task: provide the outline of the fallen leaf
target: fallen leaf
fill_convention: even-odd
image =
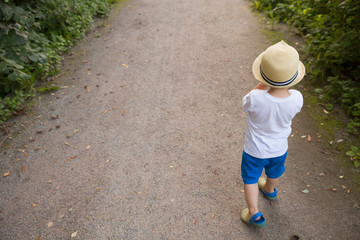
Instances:
[[[38,206],[38,203],[36,203],[31,206],[34,207]]]
[[[328,111],[324,109],[323,111],[325,114],[329,114],[329,112]]]
[[[327,189],[330,191],[335,192],[338,190],[336,188]]]
[[[65,145],[69,146],[71,145],[67,142],[65,142]]]
[[[339,176],[340,179],[343,179],[345,177],[343,176]]]
[[[97,191],[100,191],[100,188],[96,188]]]
[[[28,157],[28,154],[24,154],[24,157]]]
[[[3,175],[5,177],[9,175],[10,173],[10,169],[8,172]]]
[[[91,146],[89,144],[86,148],[87,151]]]
[[[273,202],[271,201],[270,200],[270,205],[273,206],[274,206]]]
[[[25,169],[25,166],[22,166],[22,171],[26,170]]]
[[[85,63],[89,62],[86,60],[81,61],[84,63]]]
[[[73,130],[73,132],[74,134],[78,132],[79,130],[80,129],[77,129]]]
[[[128,68],[128,64],[122,64],[122,66]]]
[[[73,238],[76,237],[77,233],[77,231],[71,234],[72,239]]]
[[[126,110],[125,110],[121,113],[122,115],[123,116],[126,114]]]
[[[307,194],[309,193],[309,190],[305,189],[306,190],[301,191],[302,193]]]
[[[306,135],[302,135],[301,138],[306,138],[307,136]]]
[[[74,159],[77,157],[75,156],[71,156],[70,155],[69,160]]]
[[[344,189],[348,188],[346,186],[342,185],[342,188]]]
[[[105,110],[104,112],[105,114],[110,110]]]
[[[170,165],[170,168],[174,168],[174,166],[172,165]]]
[[[195,218],[194,225],[196,225],[198,221],[197,218],[196,220]]]
[[[53,222],[49,222],[47,225],[48,229],[49,228],[53,225]]]
[[[37,235],[36,240],[41,240],[40,236],[38,236]]]
[[[240,193],[244,193],[244,192],[243,188],[241,191],[240,189]]]
[[[308,172],[305,174],[310,175],[310,173]]]
[[[325,173],[320,173],[319,176],[325,176]]]
[[[52,180],[50,178],[49,183],[52,184]]]
[[[351,190],[352,189],[349,189],[345,192],[348,194],[350,194]]]
[[[312,139],[309,133],[307,136],[307,140],[309,143]]]
[[[215,216],[215,213],[212,214],[212,220]]]
[[[29,140],[30,142],[34,142],[36,140],[32,137],[30,137]]]

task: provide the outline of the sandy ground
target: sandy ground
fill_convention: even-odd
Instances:
[[[240,220],[240,212],[246,206],[240,174],[240,160],[243,146],[246,117],[241,108],[242,97],[256,84],[251,72],[251,65],[256,56],[271,44],[261,32],[259,24],[249,9],[249,2],[244,0],[213,1],[209,0],[129,0],[111,19],[108,25],[89,34],[65,57],[60,78],[54,79],[54,83],[62,87],[58,92],[41,95],[28,115],[18,117],[12,121],[12,138],[6,141],[0,155],[0,239],[241,239],[290,239],[295,235],[302,239],[360,239],[359,210],[356,206],[359,194],[355,190],[347,193],[352,184],[324,144],[313,141],[309,143],[301,135],[308,134],[313,124],[304,110],[294,121],[294,137],[290,138],[286,172],[279,184],[279,200],[272,205],[263,197],[259,196],[259,205],[269,224],[265,229],[250,228]],[[308,188],[309,194],[301,193]],[[336,187],[336,192],[328,191]]]

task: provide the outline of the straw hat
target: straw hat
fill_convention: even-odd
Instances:
[[[305,74],[305,68],[303,64],[299,59],[299,55],[295,48],[292,47],[283,41],[281,41],[273,45],[268,48],[256,58],[253,64],[252,69],[255,78],[263,83],[268,86],[276,88],[288,88],[296,84],[301,81]]]

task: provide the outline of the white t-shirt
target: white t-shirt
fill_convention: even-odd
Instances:
[[[291,96],[284,98],[278,98],[271,95],[265,90],[254,89],[243,98],[242,103],[243,109],[245,113],[248,113],[247,120],[247,127],[245,141],[244,151],[253,156],[259,158],[271,158],[284,155],[288,148],[288,143],[287,139],[291,132],[291,126],[292,120],[297,113],[299,113],[303,105],[303,98],[301,93],[296,90],[289,90]]]

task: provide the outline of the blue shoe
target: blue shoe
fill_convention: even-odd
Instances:
[[[277,189],[275,186],[274,191],[273,193],[269,193],[264,190],[265,184],[266,184],[266,180],[265,179],[260,177],[258,183],[259,188],[266,198],[271,201],[275,201],[277,198]]]
[[[249,210],[250,209],[246,208],[241,212],[241,219],[246,223],[250,225],[252,225],[259,228],[264,228],[266,225],[266,221],[261,212],[259,212],[255,214],[251,217],[250,216]],[[255,219],[259,218],[260,216],[260,219],[256,220]]]

